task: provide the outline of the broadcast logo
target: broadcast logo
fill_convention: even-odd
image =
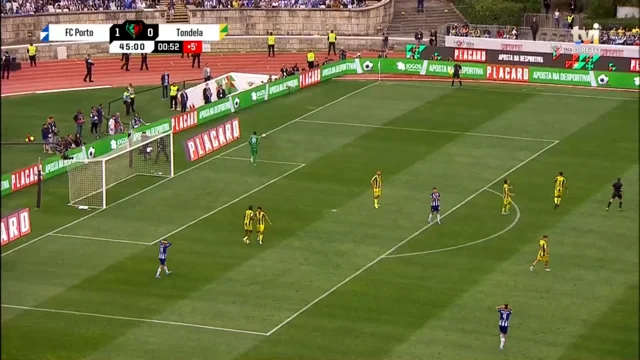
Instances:
[[[577,44],[599,44],[599,33],[600,33],[599,29],[587,30],[581,30],[577,25],[572,29],[573,41]]]
[[[130,34],[133,39],[135,39],[137,35],[139,35],[142,31],[143,26],[139,23],[128,23],[125,28],[128,33]]]

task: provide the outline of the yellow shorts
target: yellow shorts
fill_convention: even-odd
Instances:
[[[373,192],[374,196],[377,197],[381,195],[381,189],[374,189]]]
[[[507,198],[503,199],[503,205],[510,205],[512,201],[510,198]]]
[[[244,230],[248,231],[252,231],[253,227],[251,223],[244,223]]]
[[[554,197],[558,198],[562,197],[563,193],[563,191],[554,191]]]
[[[540,253],[538,253],[537,260],[538,261],[549,261],[549,255],[544,255]]]
[[[257,227],[257,231],[261,233],[263,233],[265,228],[265,225],[258,225]]]

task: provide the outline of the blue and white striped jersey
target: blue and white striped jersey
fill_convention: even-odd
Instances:
[[[502,309],[498,309],[499,315],[499,326],[504,327],[508,327],[509,325],[510,317],[512,313],[512,309],[508,309],[500,308]]]
[[[440,193],[438,192],[432,192],[431,195],[431,206],[439,206],[440,204]]]
[[[160,243],[159,252],[159,259],[166,259],[167,257],[168,249],[172,244],[171,242],[165,243],[167,244]]]

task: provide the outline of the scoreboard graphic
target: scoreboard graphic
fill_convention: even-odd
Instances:
[[[114,54],[125,53],[137,54],[148,53],[188,54],[193,53],[202,53],[202,41],[221,41],[228,33],[228,24],[147,24],[143,21],[135,20],[128,20],[120,24],[111,25],[107,24],[50,24],[44,27],[40,34],[40,41],[45,42],[109,42],[109,52]]]

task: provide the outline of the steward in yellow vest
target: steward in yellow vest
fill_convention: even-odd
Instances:
[[[334,32],[332,29],[328,35],[328,54],[326,55],[330,55],[331,51],[331,49],[333,49],[334,57],[336,54],[336,44],[337,36]]]
[[[131,101],[130,102],[131,109],[134,113],[136,111],[135,108],[135,97],[136,97],[134,88],[132,84],[131,82],[126,90],[129,92]]]
[[[177,101],[177,96],[179,88],[174,82],[170,87],[170,93],[169,91],[170,101],[170,109],[173,110],[178,110],[177,107],[178,106]]]
[[[30,63],[30,67],[37,66],[36,62],[37,48],[37,47],[32,44],[34,43],[30,43],[27,50]]]
[[[307,58],[308,68],[310,69],[314,68],[315,59],[315,55],[312,50],[308,50],[310,51],[307,54]]]
[[[268,57],[270,57],[273,55],[274,58],[275,56],[275,43],[276,39],[272,32],[270,32],[268,38],[267,37],[268,47]]]

